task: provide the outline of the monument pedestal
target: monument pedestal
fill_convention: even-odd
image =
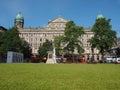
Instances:
[[[56,62],[56,60],[54,59],[56,59],[54,55],[53,56],[53,51],[48,51],[48,58],[46,64],[55,64]]]

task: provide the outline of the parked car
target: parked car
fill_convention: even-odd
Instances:
[[[105,63],[120,63],[120,58],[116,57],[105,57],[104,60]]]
[[[117,64],[120,64],[120,58],[119,58],[115,60],[116,65]]]
[[[113,58],[111,57],[104,57],[104,63],[112,63],[113,62]]]
[[[59,57],[57,57],[56,60],[57,63],[62,63],[62,59]]]

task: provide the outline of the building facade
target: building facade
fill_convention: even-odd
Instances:
[[[4,32],[8,30],[4,27],[2,26],[1,26],[0,27],[0,32]]]
[[[62,17],[58,17],[48,22],[48,25],[42,28],[39,27],[35,28],[24,28],[24,19],[21,13],[18,13],[16,17],[15,18],[15,26],[18,27],[19,31],[20,34],[18,35],[22,38],[23,38],[29,43],[32,50],[33,55],[34,54],[38,54],[39,45],[40,47],[46,40],[47,39],[51,41],[52,39],[53,41],[55,36],[59,36],[64,35],[65,26],[68,21],[69,20],[67,20]],[[90,58],[94,55],[95,60],[100,60],[101,58],[101,57],[98,53],[100,52],[96,49],[94,49],[94,53],[92,53],[91,46],[89,42],[88,41],[90,38],[94,36],[93,32],[91,32],[91,28],[86,29],[84,30],[85,32],[85,34],[81,36],[81,38],[80,39],[83,44],[84,51],[83,55],[84,53],[86,60],[90,60]],[[97,19],[98,18],[102,18],[103,17],[102,15],[98,15]]]

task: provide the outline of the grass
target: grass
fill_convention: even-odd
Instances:
[[[120,65],[112,64],[31,64],[27,63],[25,64],[0,64],[0,90],[120,90]]]

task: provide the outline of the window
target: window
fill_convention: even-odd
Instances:
[[[45,36],[47,35],[45,34],[44,34]]]
[[[42,41],[42,38],[40,38],[40,41]]]
[[[99,60],[99,55],[97,55],[97,60]]]
[[[31,42],[33,40],[31,37]]]

